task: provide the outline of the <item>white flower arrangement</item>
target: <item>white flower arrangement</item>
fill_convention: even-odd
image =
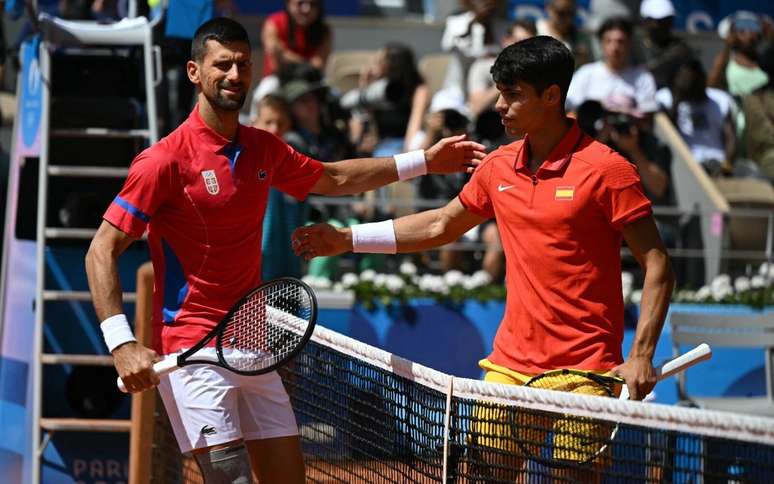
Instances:
[[[358,274],[345,272],[340,281],[334,282],[326,278],[306,276],[302,279],[315,289],[340,291],[347,290],[354,291],[358,301],[370,307],[377,300],[387,304],[397,301],[403,303],[412,298],[428,298],[457,303],[470,299],[481,301],[505,300],[505,287],[494,283],[488,273],[482,270],[469,275],[452,269],[443,275],[419,274],[416,266],[408,261],[400,265],[398,274],[378,274],[370,269]],[[774,264],[763,263],[753,277],[740,276],[733,279],[727,274],[718,275],[711,283],[696,290],[681,289],[674,291],[672,302],[711,304],[741,304],[756,307],[774,306]],[[643,290],[635,287],[635,278],[631,273],[623,272],[621,276],[623,301],[627,304],[640,304]]]

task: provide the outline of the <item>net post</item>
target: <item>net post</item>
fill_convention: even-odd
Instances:
[[[129,459],[129,484],[146,484],[150,482],[152,453],[152,441],[154,434],[154,416],[156,401],[156,389],[132,395]],[[137,276],[137,295],[135,315],[135,336],[142,345],[149,347],[152,343],[152,313],[153,269],[151,263],[147,262],[138,269]]]
[[[448,478],[449,442],[450,440],[451,408],[453,392],[453,385],[454,377],[449,376],[446,396],[446,406],[444,420],[444,433],[443,456],[443,466],[442,470],[443,474],[443,484],[447,484]]]

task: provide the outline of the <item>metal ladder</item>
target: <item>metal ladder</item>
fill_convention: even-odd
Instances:
[[[43,14],[37,18],[42,35],[39,54],[42,79],[42,108],[40,156],[38,178],[36,246],[36,286],[33,366],[31,370],[33,387],[31,440],[32,444],[30,483],[37,484],[41,482],[43,453],[55,432],[129,432],[131,420],[66,418],[46,418],[42,417],[43,365],[84,365],[113,366],[112,356],[96,355],[44,353],[45,304],[55,301],[92,301],[88,291],[50,290],[46,288],[46,251],[49,241],[63,239],[87,241],[92,238],[96,230],[92,228],[60,228],[47,226],[47,207],[49,191],[49,178],[77,177],[97,180],[126,178],[129,161],[122,167],[66,165],[50,165],[50,138],[73,138],[136,139],[151,145],[158,140],[157,109],[155,91],[160,82],[161,71],[159,49],[152,44],[152,30],[161,19],[161,15],[150,21],[144,17],[136,17],[136,3],[132,0],[129,11],[131,17],[116,23],[106,25],[83,21],[66,21]],[[86,53],[115,46],[142,49],[147,129],[112,129],[96,126],[80,129],[55,129],[51,127],[52,85],[57,80],[52,78],[52,51],[57,48],[74,48]],[[124,303],[134,301],[134,293],[124,293]]]

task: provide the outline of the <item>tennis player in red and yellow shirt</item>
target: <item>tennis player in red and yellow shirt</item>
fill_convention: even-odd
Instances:
[[[500,94],[496,106],[508,133],[523,139],[490,152],[458,196],[444,207],[388,221],[337,229],[323,224],[296,229],[294,250],[308,258],[345,252],[421,252],[456,240],[469,229],[489,218],[496,218],[506,258],[506,311],[495,338],[493,353],[481,363],[488,381],[519,384],[535,374],[554,369],[569,368],[613,373],[625,378],[632,399],[642,399],[656,383],[652,359],[674,283],[670,264],[652,215],[650,203],[644,194],[636,168],[619,154],[582,133],[574,120],[565,116],[564,103],[575,65],[571,53],[554,38],[540,36],[512,44],[500,53],[491,71]],[[624,239],[645,272],[641,312],[634,343],[626,361],[622,357],[623,321],[620,248]]]

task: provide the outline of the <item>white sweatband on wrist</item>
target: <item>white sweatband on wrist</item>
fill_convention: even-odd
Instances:
[[[353,253],[376,253],[395,254],[397,251],[397,246],[393,220],[363,224],[351,225],[353,249]]]
[[[399,180],[404,181],[427,173],[427,169],[424,150],[416,150],[408,152],[397,154],[393,156],[397,169]]]
[[[110,352],[124,343],[137,341],[129,325],[127,318],[124,314],[116,314],[104,320],[100,325],[101,330],[106,344]]]

